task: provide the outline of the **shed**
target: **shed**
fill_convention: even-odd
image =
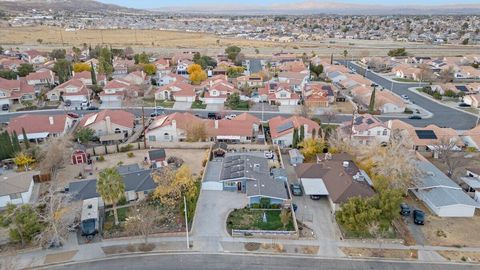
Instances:
[[[165,149],[161,148],[159,149],[149,150],[148,153],[148,158],[150,163],[163,162],[166,158],[166,154]]]
[[[212,150],[212,152],[214,157],[224,157],[227,152],[228,145],[224,142],[217,142],[213,145]]]
[[[88,161],[88,155],[85,150],[82,149],[78,149],[74,151],[71,156],[71,162],[73,165],[82,164],[86,164]]]
[[[304,159],[304,157],[298,149],[292,149],[290,150],[289,151],[290,163],[295,166],[295,165],[303,163]]]

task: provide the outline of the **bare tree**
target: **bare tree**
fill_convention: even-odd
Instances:
[[[439,74],[438,80],[443,83],[452,82],[454,78],[454,70],[451,66],[447,68],[440,71]]]
[[[49,173],[52,179],[56,180],[58,170],[65,166],[66,162],[69,160],[69,156],[71,153],[72,144],[70,136],[63,136],[63,137],[50,138],[44,146],[41,156],[39,166],[42,173]]]
[[[461,165],[464,160],[463,158],[457,157],[456,158],[455,153],[458,149],[456,141],[448,137],[441,137],[439,143],[434,146],[434,150],[439,159],[447,166],[447,175],[450,177],[454,175],[456,169]]]
[[[150,205],[145,202],[143,202],[136,205],[134,209],[135,214],[128,217],[125,222],[125,228],[130,234],[142,236],[144,239],[144,243],[147,244],[149,235],[153,233],[157,219],[158,212],[155,209],[153,205]]]
[[[421,81],[432,81],[433,79],[433,73],[430,67],[426,64],[421,64],[417,67],[420,69],[419,76]]]
[[[207,135],[208,133],[204,122],[196,124],[194,124],[190,125],[186,130],[187,134],[186,138],[188,142],[193,142],[204,141],[207,139]]]
[[[58,192],[54,185],[51,184],[46,194],[41,197],[38,202],[38,215],[40,220],[45,226],[41,233],[35,237],[41,246],[46,247],[52,246],[57,247],[61,246],[68,238],[69,231],[78,225],[81,209],[80,201],[72,201],[71,194],[69,194]]]

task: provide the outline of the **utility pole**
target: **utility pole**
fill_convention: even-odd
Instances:
[[[147,149],[146,135],[146,131],[145,118],[144,106],[142,103],[142,129],[144,134],[143,138],[144,148]]]
[[[187,197],[183,196],[184,202],[184,207],[185,219],[186,233],[187,249],[191,248],[190,247],[189,240],[189,235],[188,222],[187,209],[186,198]]]

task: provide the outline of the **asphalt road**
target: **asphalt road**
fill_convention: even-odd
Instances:
[[[414,87],[418,87],[419,83],[403,83],[395,82],[393,83],[389,80],[368,70],[366,77],[372,81],[386,89],[389,89],[399,95],[407,95],[411,101],[412,101],[417,105],[431,112],[434,116],[428,119],[414,120],[408,119],[408,122],[416,126],[425,126],[430,124],[434,124],[441,127],[450,127],[459,130],[466,130],[474,127],[478,118],[472,115],[440,104],[432,100],[414,92],[408,90],[408,88]],[[352,62],[348,61],[348,66],[350,67],[354,66],[355,71],[361,75],[365,74],[365,69]],[[340,62],[345,65],[345,61],[338,61]]]
[[[159,269],[204,270],[229,270],[246,269],[253,270],[312,269],[345,270],[372,270],[376,269],[401,270],[451,270],[478,269],[478,265],[430,263],[383,261],[351,260],[347,259],[328,259],[308,257],[301,257],[261,255],[221,254],[153,254],[144,256],[138,255],[121,257],[91,262],[58,266],[54,267],[51,266],[43,269],[63,269],[88,270],[92,269],[113,270],[131,269],[142,270]]]

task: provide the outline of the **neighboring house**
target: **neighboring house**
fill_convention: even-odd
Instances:
[[[252,115],[244,113],[238,116],[231,120],[224,119],[220,120],[207,120],[206,125],[207,133],[210,139],[210,140],[222,142],[235,143],[251,143],[257,138],[259,130],[260,123],[259,119]]]
[[[81,81],[87,86],[92,86],[93,84],[92,80],[91,71],[84,71],[80,72],[76,72],[78,73],[72,72],[73,74],[72,79],[76,79]],[[97,73],[96,74],[97,85],[105,85],[107,82],[106,77]]]
[[[7,127],[7,131],[11,134],[16,133],[21,142],[23,139],[22,129],[24,129],[28,140],[32,141],[40,142],[49,137],[56,137],[65,135],[72,126],[73,126],[75,119],[65,114],[50,115],[36,114],[26,114],[11,118],[9,125]]]
[[[361,115],[355,115],[353,121],[347,121],[343,123],[340,127],[340,129],[344,134],[351,135],[352,139],[357,140],[361,144],[368,145],[375,141],[384,144],[388,143],[391,134],[391,130],[382,121],[375,117],[369,114],[363,114]]]
[[[478,150],[480,150],[480,125],[479,125],[463,133],[461,137],[463,141],[467,147],[472,147]]]
[[[300,101],[299,95],[293,91],[288,83],[267,82],[264,88],[259,89],[259,96],[266,96],[266,100],[273,105],[298,105]]]
[[[285,183],[285,181],[280,178],[275,179],[271,171],[268,161],[261,152],[247,154],[243,153],[228,153],[223,157],[217,157],[213,160],[209,162],[206,169],[210,173],[206,173],[204,181],[202,185],[202,189],[207,190],[221,190],[245,193],[248,199],[248,205],[258,204],[262,198],[266,198],[270,200],[270,204],[277,205],[282,205],[289,200]]]
[[[138,167],[137,170],[133,172],[130,168],[127,173],[123,173],[120,165],[118,169],[123,181],[125,185],[125,196],[127,201],[132,201],[145,199],[149,193],[153,192],[157,186],[157,185],[153,179],[152,174],[153,170],[149,169],[145,170]],[[69,182],[68,193],[72,194],[74,200],[84,200],[94,198],[101,198],[96,189],[97,179],[85,180]]]
[[[208,80],[203,84],[204,90],[204,96],[201,98],[205,104],[223,104],[227,101],[228,96],[239,91],[233,84],[229,83],[226,76],[218,75],[213,77]]]
[[[274,144],[277,144],[283,147],[292,145],[294,129],[298,129],[298,134],[300,134],[300,127],[303,126],[304,130],[305,138],[310,138],[314,129],[318,131],[320,128],[319,124],[311,120],[304,117],[298,116],[293,116],[289,118],[285,118],[281,116],[278,116],[273,118],[268,121],[270,129],[271,137]]]
[[[471,66],[461,66],[459,69],[459,70],[454,73],[454,77],[458,79],[480,79],[480,70],[475,68]]]
[[[463,98],[463,102],[471,106],[471,107],[478,108],[480,107],[480,93],[476,93],[478,94],[468,95],[464,96]]]
[[[160,86],[164,86],[170,84],[174,82],[185,82],[185,78],[183,76],[171,73],[166,74],[160,73],[159,74],[157,70],[157,85]]]
[[[463,183],[462,186],[464,191],[477,202],[479,202],[480,204],[480,170],[479,170],[475,168],[467,168],[466,171],[466,176],[460,178]]]
[[[135,126],[135,115],[129,112],[122,110],[102,110],[96,113],[86,114],[79,123],[78,128],[90,128],[95,132],[95,136],[99,137],[101,142],[108,141],[114,141],[123,140],[127,138],[133,134]]]
[[[310,76],[310,74],[308,70],[304,70],[306,71],[298,72],[282,72],[278,73],[277,79],[279,83],[284,83],[289,85],[291,89],[295,92],[300,93],[302,92],[304,88],[306,83],[308,83],[308,80]]]
[[[353,161],[353,157],[345,153],[333,155],[327,154],[323,157],[317,156],[317,163],[307,163],[299,164],[295,167],[295,171],[298,178],[304,189],[305,195],[316,195],[327,196],[333,212],[339,210],[342,204],[346,202],[353,197],[372,197],[375,193],[371,185],[371,181],[367,174],[356,166]]]
[[[43,55],[45,54],[36,50],[28,50],[23,52],[22,53],[22,60],[24,60],[31,64],[37,65],[45,63],[48,59]]]
[[[99,96],[102,102],[102,104],[107,103],[117,104],[121,105],[123,100],[127,97],[138,97],[139,93],[139,89],[138,85],[135,85],[130,82],[123,79],[114,79],[107,82]]]
[[[37,88],[42,88],[40,87],[54,85],[55,81],[54,73],[50,70],[45,70],[47,71],[33,72],[27,75],[25,79],[26,79],[27,84],[33,86]]]
[[[155,100],[172,100],[184,102],[193,102],[196,98],[196,94],[194,86],[190,84],[186,83],[182,81],[176,81],[161,87],[156,90],[155,95]]]
[[[398,96],[392,92],[387,90],[375,90],[375,110],[379,110],[383,113],[403,113],[406,107],[406,103]],[[373,90],[368,87],[360,86],[352,88],[351,92],[353,96],[355,101],[359,104],[360,110],[366,110],[369,106]]]
[[[131,67],[135,66],[134,60],[130,60],[126,59],[116,58],[113,62],[113,66],[114,70],[112,74],[112,77],[115,78],[121,78],[127,75],[128,73],[128,69]]]
[[[418,155],[419,160],[415,162],[417,167],[421,172],[420,176],[415,178],[415,187],[410,189],[417,197],[419,199],[424,202],[429,209],[435,214],[441,217],[473,217],[475,214],[475,209],[480,208],[480,204],[472,199],[463,191],[461,187],[448,177],[440,170],[428,161],[427,159],[420,155]]]
[[[309,106],[320,107],[327,107],[335,101],[335,96],[331,85],[318,83],[310,83],[305,85],[304,94],[304,100],[305,104]]]
[[[148,83],[147,81],[147,77],[146,73],[142,70],[143,71],[135,71],[130,73],[124,77],[122,78],[125,80],[137,85]]]
[[[252,88],[257,89],[263,87],[264,87],[264,82],[262,76],[258,75],[251,75],[247,76],[241,76],[236,78],[236,87],[239,89],[247,87],[248,88]]]
[[[61,99],[65,100],[69,100],[73,102],[77,102],[81,103],[84,102],[88,102],[90,94],[88,89],[84,83],[80,80],[76,79],[72,79],[67,81],[51,90],[47,92],[47,96],[48,100],[55,101],[61,100]]]
[[[401,78],[415,80],[420,80],[421,69],[405,64],[402,64],[392,68],[392,72],[394,73],[397,78]]]
[[[26,80],[23,77],[18,80],[7,80],[0,77],[0,106],[4,104],[12,105],[13,104],[18,104],[23,101],[31,101],[35,99],[35,90],[33,86],[27,84]]]
[[[0,58],[0,68],[10,70],[15,72],[19,71],[16,69],[22,64],[27,63],[23,60],[21,60],[17,58],[10,57],[8,58]]]
[[[15,172],[11,172],[1,175],[0,180],[0,209],[8,205],[8,204],[12,204],[16,205],[29,203],[30,201],[34,185],[33,175],[38,175],[39,172],[31,171],[17,173]]]
[[[151,124],[146,130],[145,135],[148,141],[152,142],[156,141],[165,142],[172,142],[185,141],[187,138],[187,133],[193,128],[199,125],[203,125],[205,120],[204,120],[186,112],[182,113],[178,112],[167,115],[156,117]]]
[[[435,125],[429,125],[423,128],[414,127],[407,123],[396,119],[387,121],[387,127],[390,129],[392,133],[397,132],[410,138],[413,145],[413,149],[427,155],[437,155],[436,148],[440,145],[444,145],[452,142],[456,144],[453,150],[459,150],[465,145],[454,129],[448,128],[441,128]]]

